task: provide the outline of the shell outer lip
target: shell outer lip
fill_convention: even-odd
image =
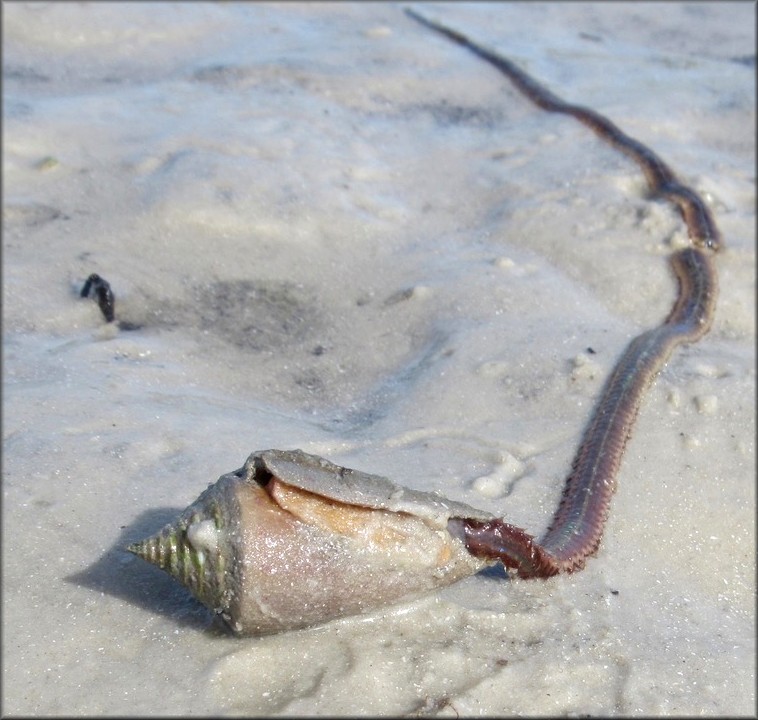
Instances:
[[[406,513],[418,516],[436,526],[444,527],[450,518],[461,518],[488,521],[494,519],[493,515],[463,503],[450,500],[436,493],[418,491],[399,485],[384,477],[337,465],[319,456],[309,454],[301,450],[281,450],[271,449],[252,453],[242,469],[248,479],[265,484],[272,475],[289,485],[347,504]]]

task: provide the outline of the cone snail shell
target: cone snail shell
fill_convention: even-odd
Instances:
[[[378,608],[451,583],[482,570],[490,561],[472,556],[464,546],[454,518],[492,519],[491,515],[434,494],[414,491],[394,484],[388,479],[338,466],[322,458],[299,451],[269,450],[251,454],[242,468],[224,475],[206,489],[176,520],[154,536],[129,546],[130,551],[161,568],[185,585],[197,599],[221,617],[236,635],[256,635],[300,628]]]

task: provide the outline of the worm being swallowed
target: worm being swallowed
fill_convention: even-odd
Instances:
[[[621,356],[607,382],[575,456],[559,507],[545,535],[538,541],[521,529],[499,520],[485,522],[461,519],[458,531],[464,534],[468,549],[477,556],[496,557],[525,577],[544,577],[580,569],[599,546],[623,453],[644,394],[654,378],[678,345],[697,341],[709,330],[713,318],[717,294],[717,275],[709,256],[722,246],[721,236],[710,211],[698,194],[680,181],[664,161],[645,145],[627,135],[608,119],[593,110],[565,102],[507,59],[475,43],[463,34],[405,9],[409,16],[476,54],[506,75],[524,95],[543,110],[570,115],[589,127],[604,141],[636,162],[644,173],[652,196],[665,199],[678,206],[693,246],[672,254],[671,263],[679,284],[679,292],[674,307],[664,323],[636,337]]]
[[[677,299],[665,322],[633,339],[609,376],[579,447],[557,511],[545,535],[540,540],[490,514],[434,494],[412,491],[383,478],[343,467],[301,451],[268,450],[251,454],[243,467],[222,476],[171,524],[153,536],[131,545],[128,549],[179,579],[237,635],[255,635],[299,628],[371,610],[453,582],[499,560],[522,577],[543,577],[578,570],[598,548],[624,450],[645,391],[677,345],[696,341],[710,329],[717,295],[716,273],[710,257],[722,243],[711,213],[696,192],[683,184],[657,155],[597,112],[564,102],[510,62],[459,33],[408,11],[409,16],[477,54],[509,77],[523,93],[543,110],[571,115],[642,168],[652,195],[676,204],[689,231],[691,246],[672,254],[671,263],[679,284]]]

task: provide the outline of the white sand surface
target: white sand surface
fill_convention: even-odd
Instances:
[[[687,240],[681,219],[669,205],[648,199],[640,171],[573,120],[536,110],[492,67],[407,18],[397,4],[3,3],[3,713],[34,715],[403,715],[746,715],[755,713],[755,10],[754,3],[424,4],[419,9],[509,56],[566,99],[595,108],[655,150],[708,200],[726,239],[716,262],[722,287],[713,330],[703,341],[677,352],[648,394],[626,454],[602,547],[582,573],[528,582],[489,572],[396,608],[303,631],[241,641],[224,634],[180,585],[121,548],[162,526],[222,473],[238,468],[253,449],[296,448],[483,508],[539,535],[551,519],[583,427],[605,378],[630,338],[666,317],[676,292],[666,257]],[[139,327],[129,332],[105,325],[95,302],[77,296],[92,271],[112,283],[118,317]]]

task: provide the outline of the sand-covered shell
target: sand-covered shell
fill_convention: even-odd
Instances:
[[[452,517],[488,521],[492,516],[461,503],[398,486],[388,479],[335,465],[325,459],[299,451],[269,450],[251,454],[242,468],[220,477],[172,523],[155,536],[129,546],[130,551],[165,570],[188,588],[202,603],[221,616],[236,635],[256,635],[300,628],[378,608],[457,581],[484,568],[490,561],[474,557],[466,550]]]

